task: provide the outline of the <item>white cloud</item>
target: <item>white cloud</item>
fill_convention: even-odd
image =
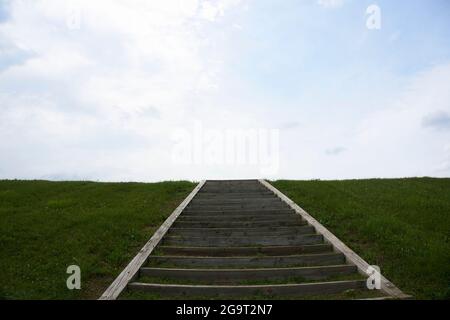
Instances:
[[[436,165],[434,169],[437,174],[442,174],[443,176],[447,176],[450,172],[450,144],[447,144],[443,149],[443,156],[440,158],[442,159],[440,163]]]
[[[221,0],[217,1],[177,0],[155,1],[139,0],[91,1],[29,0],[12,2],[10,19],[0,25],[1,53],[12,52],[18,48],[31,53],[22,61],[10,61],[0,74],[0,129],[2,136],[0,151],[2,155],[0,177],[32,177],[77,176],[108,180],[115,179],[145,180],[163,178],[161,171],[167,172],[165,178],[175,177],[175,170],[157,170],[161,166],[167,165],[170,154],[170,130],[196,117],[191,108],[203,105],[201,100],[215,92],[220,85],[222,53],[210,50],[215,40],[208,32],[209,25],[229,10],[239,5],[240,1]],[[218,9],[218,13],[205,15],[201,9],[208,5]],[[70,19],[72,14],[78,14],[79,28],[71,28]],[[211,118],[220,109],[220,105],[211,105]]]
[[[255,55],[263,55],[269,63],[278,52],[264,51],[268,43],[275,40],[269,36],[258,42],[253,25],[244,20],[234,19],[233,9],[247,16],[245,1],[229,0],[206,1],[196,0],[99,0],[94,1],[26,0],[11,2],[11,11],[0,27],[0,178],[53,178],[76,177],[98,180],[140,180],[223,178],[254,178],[260,173],[252,167],[198,166],[176,166],[170,161],[173,144],[172,133],[177,128],[190,128],[195,121],[200,121],[206,129],[247,129],[251,128],[280,129],[280,178],[334,178],[383,177],[421,175],[448,175],[448,153],[445,148],[450,140],[449,130],[431,130],[448,122],[444,116],[450,114],[450,93],[446,85],[450,82],[450,65],[441,65],[414,76],[409,86],[403,90],[397,75],[387,72],[368,80],[367,85],[357,85],[363,78],[335,80],[343,90],[336,95],[326,84],[309,91],[312,99],[302,99],[306,89],[294,81],[283,97],[277,96],[280,80],[249,71],[258,66],[247,66],[249,56],[241,60],[241,49]],[[329,8],[341,6],[345,1],[319,1],[320,5]],[[275,93],[268,92],[267,86],[257,88],[260,81],[269,82]],[[302,77],[301,72],[290,68],[285,75]],[[72,17],[79,23],[79,28],[70,28]],[[236,34],[246,34],[234,43]],[[348,94],[349,99],[335,99]],[[367,71],[362,64],[360,74]],[[254,19],[258,29],[260,19]]]
[[[388,103],[385,107],[371,113],[360,125],[353,149],[359,150],[368,163],[374,159],[378,162],[375,171],[375,175],[390,176],[402,175],[406,176],[443,174],[442,170],[439,172],[433,171],[439,164],[439,160],[442,156],[444,148],[450,139],[449,131],[436,131],[424,129],[424,119],[428,119],[429,115],[440,115],[450,113],[450,92],[447,87],[447,83],[450,82],[450,64],[434,67],[415,76],[403,92],[400,92],[395,100]],[[440,117],[438,125],[443,125]]]
[[[326,154],[330,156],[336,156],[341,154],[346,151],[347,151],[346,148],[342,147],[333,147],[335,148],[328,149],[326,150]]]
[[[436,130],[423,126],[423,119],[429,115],[450,113],[450,93],[446,84],[450,82],[450,63],[433,67],[411,77],[406,85],[396,87],[398,92],[393,96],[387,95],[379,97],[369,91],[362,102],[373,106],[373,110],[367,112],[362,116],[350,118],[346,112],[335,107],[325,114],[316,117],[306,114],[297,113],[296,118],[302,120],[302,125],[294,130],[282,130],[281,153],[280,158],[281,168],[279,177],[291,179],[329,179],[384,178],[422,176],[448,177],[450,173],[450,155],[448,148],[450,137],[450,130]],[[362,107],[351,108],[352,113],[358,112]],[[311,109],[319,109],[315,104]],[[332,100],[325,103],[337,103]],[[340,156],[329,157],[336,154]]]
[[[343,6],[345,2],[345,0],[317,0],[317,3],[321,6],[325,8],[337,8]]]
[[[428,127],[435,128],[441,130],[450,130],[450,114],[441,110],[440,110],[427,115],[423,118],[422,123],[424,127]]]

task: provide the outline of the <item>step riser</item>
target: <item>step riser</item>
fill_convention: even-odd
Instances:
[[[301,219],[300,215],[296,215],[291,213],[283,213],[279,214],[257,215],[240,214],[242,215],[230,215],[226,214],[218,215],[185,215],[181,214],[178,219],[187,219],[196,220],[205,219],[203,220],[211,219],[215,219],[220,221],[226,218],[231,219],[258,219],[265,220],[278,219],[282,220],[289,219]]]
[[[272,236],[282,236],[291,235],[308,234],[312,234],[316,231],[313,227],[307,226],[306,227],[294,228],[286,228],[286,230],[276,231],[269,231],[263,230],[259,231],[256,228],[255,231],[247,231],[251,229],[247,229],[246,231],[234,231],[231,229],[219,231],[204,229],[178,229],[174,228],[169,231],[169,235],[178,236],[184,236],[197,237],[201,236],[224,237],[252,237],[257,236],[261,237],[269,235]]]
[[[153,267],[162,264],[169,264],[170,266],[186,268],[198,267],[205,268],[215,268],[219,267],[224,268],[230,267],[231,268],[239,267],[244,268],[264,268],[285,267],[308,266],[340,265],[345,263],[344,258],[341,254],[330,253],[330,254],[294,256],[272,257],[235,257],[231,258],[209,257],[205,258],[191,257],[150,257],[149,262]]]
[[[278,200],[262,201],[251,201],[245,200],[241,201],[219,200],[212,200],[210,201],[199,201],[191,202],[188,208],[196,206],[201,207],[207,207],[207,206],[220,208],[230,206],[252,206],[256,207],[265,206],[273,206],[275,207],[284,206],[285,209],[289,209],[285,204]]]
[[[301,278],[305,280],[322,280],[333,276],[354,274],[358,271],[355,266],[344,265],[342,266],[316,267],[304,268],[268,269],[251,269],[225,270],[203,269],[172,269],[142,268],[140,274],[142,276],[157,277],[177,281],[185,280],[206,282],[209,284],[236,284],[243,281],[280,280],[292,278]]]
[[[283,202],[278,198],[269,198],[239,199],[232,200],[230,199],[202,199],[198,198],[200,199],[195,199],[191,201],[191,204],[209,205],[213,205],[242,204],[258,204],[262,203],[267,204],[273,203],[278,204]]]
[[[325,244],[320,244],[318,245],[294,246],[262,247],[235,247],[231,248],[215,247],[177,247],[161,246],[159,248],[164,255],[175,256],[219,257],[236,256],[252,256],[261,255],[272,256],[295,255],[305,254],[324,253],[330,253],[333,249],[331,245]]]
[[[182,222],[176,221],[172,227],[179,228],[239,228],[246,227],[251,228],[278,227],[301,226],[307,223],[303,220],[299,219],[295,222],[289,221],[285,222],[277,221],[275,222],[271,221],[249,222],[226,222],[206,223],[192,222]]]
[[[198,200],[223,200],[221,199],[228,200],[239,200],[250,199],[250,200],[263,198],[270,199],[280,199],[274,195],[270,193],[266,193],[244,194],[233,194],[229,195],[225,194],[213,194],[203,193],[202,195],[200,192],[196,198]]]
[[[257,217],[263,218],[278,217],[276,218],[289,217],[301,217],[295,213],[288,211],[280,210],[278,211],[270,212],[266,211],[254,212],[245,211],[225,212],[221,213],[201,212],[184,212],[178,217],[189,218],[213,218],[232,217],[230,218],[236,217],[259,218]]]
[[[233,196],[244,197],[244,196],[248,197],[255,196],[265,196],[278,197],[273,193],[271,192],[266,190],[256,189],[255,188],[244,190],[240,192],[230,191],[230,189],[228,188],[222,192],[218,192],[216,187],[215,189],[210,189],[199,192],[198,195],[199,197],[204,196],[223,196],[221,197]],[[242,190],[242,187],[238,189]]]
[[[170,231],[169,236],[184,238],[188,238],[189,237],[206,239],[213,238],[224,238],[228,237],[235,238],[259,238],[263,237],[268,234],[264,232],[204,232],[192,232],[174,231]],[[274,232],[270,233],[270,237],[292,237],[298,235],[306,235],[314,233],[314,229],[309,228],[305,230],[295,231],[288,231]]]
[[[274,196],[270,196],[262,195],[264,196],[254,197],[252,198],[248,197],[244,197],[236,199],[230,199],[230,197],[215,197],[214,199],[199,197],[195,198],[190,202],[193,203],[203,202],[216,204],[217,201],[226,200],[226,201],[242,203],[240,202],[282,202],[281,199],[273,195]]]
[[[294,216],[299,216],[292,212],[279,210],[280,211],[259,211],[249,212],[245,211],[229,212],[199,212],[201,213],[195,212],[183,212],[179,217],[194,217],[192,218],[201,217],[242,217],[240,216],[247,217],[269,217],[276,216],[276,217],[289,215]]]
[[[243,193],[249,193],[254,192],[251,190],[257,190],[257,192],[270,192],[270,190],[262,188],[261,189],[261,185],[244,185],[238,186],[240,185],[233,186],[230,185],[226,186],[204,186],[201,191],[202,193],[206,192],[210,192],[210,190],[214,190],[214,192],[223,193],[230,192],[228,191],[234,192],[238,190],[242,190]]]
[[[339,282],[316,283],[308,284],[287,285],[257,286],[193,286],[171,285],[157,285],[134,283],[129,284],[129,289],[167,296],[183,296],[187,297],[198,296],[206,296],[237,297],[259,295],[279,297],[280,296],[293,296],[298,297],[308,295],[336,294],[353,289],[362,289],[366,286],[364,281],[343,281]]]
[[[221,216],[224,215],[263,215],[284,214],[295,214],[294,210],[289,209],[261,210],[234,210],[212,211],[205,211],[207,210],[196,211],[188,209],[185,209],[182,214],[182,216],[201,216],[206,215],[210,216],[215,215]]]
[[[267,206],[263,205],[259,206],[203,206],[194,205],[196,206],[190,206],[186,208],[183,212],[192,213],[196,213],[203,214],[208,212],[227,213],[233,213],[237,214],[253,212],[253,213],[268,212],[291,212],[287,206],[281,205],[271,206],[273,205]]]
[[[248,227],[238,228],[234,227],[230,228],[206,228],[208,229],[202,228],[178,228],[174,227],[169,229],[168,233],[177,231],[184,232],[192,232],[194,233],[199,232],[202,234],[205,232],[209,233],[222,232],[251,232],[249,233],[258,232],[264,232],[264,236],[269,236],[274,232],[285,232],[290,231],[294,232],[304,230],[308,228],[314,229],[314,227],[305,224],[305,225],[299,227],[295,226],[294,227],[290,226],[286,227],[275,227],[253,228],[246,228]]]
[[[246,211],[265,211],[270,210],[277,211],[281,211],[289,209],[289,208],[282,204],[278,205],[266,205],[262,204],[259,206],[249,206],[245,205],[233,206],[208,206],[192,205],[187,207],[185,211],[190,212],[196,212],[203,213],[206,211],[231,212]]]
[[[240,180],[209,180],[204,184],[207,185],[214,185],[216,184],[221,186],[222,185],[227,185],[229,184],[234,185],[247,184],[254,185],[259,184],[259,181],[255,179],[244,179]]]
[[[280,201],[280,199],[274,196],[263,195],[244,197],[240,197],[236,195],[234,196],[202,196],[197,198],[194,203],[199,202],[197,201],[204,202],[218,202],[222,201],[229,202],[243,202],[241,201],[249,202],[247,201],[254,202],[259,202],[259,199],[263,199],[261,198],[267,199],[264,201]]]
[[[243,188],[239,187],[235,188],[221,188],[205,187],[203,188],[202,189],[202,193],[208,193],[225,194],[229,194],[250,193],[260,193],[265,192],[268,190],[264,188]]]
[[[253,222],[268,221],[272,222],[283,221],[293,222],[301,220],[301,217],[293,214],[286,215],[282,215],[276,216],[277,215],[267,216],[224,216],[220,217],[216,216],[207,216],[191,217],[187,217],[182,215],[176,220],[179,222],[194,222],[192,223],[198,222],[202,223],[203,222],[232,222],[236,221],[247,222]]]
[[[164,245],[173,246],[215,246],[219,247],[234,246],[262,246],[266,245],[279,246],[307,245],[308,244],[318,244],[323,243],[323,238],[319,235],[312,236],[306,236],[296,239],[291,240],[283,238],[267,239],[235,238],[205,239],[180,239],[169,237],[166,238],[163,242]]]
[[[247,183],[236,184],[230,183],[208,183],[204,185],[204,188],[218,188],[220,189],[225,188],[229,189],[230,188],[234,189],[235,188],[259,188],[261,187],[261,183],[260,185],[259,182],[251,182]]]

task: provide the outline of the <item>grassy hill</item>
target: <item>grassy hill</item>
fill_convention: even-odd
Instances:
[[[129,183],[119,184],[115,183],[20,181],[0,181],[0,267],[2,271],[0,283],[0,297],[8,299],[69,299],[98,298],[101,294],[170,214],[196,185],[188,182],[171,182],[148,184]],[[67,268],[71,264],[79,265],[81,269],[82,287],[80,291],[70,291],[66,288]]]
[[[0,299],[96,299],[130,260],[177,205],[188,195],[195,185],[189,182],[170,182],[149,184],[127,183],[61,182],[32,181],[0,181],[0,267],[2,271],[0,283]],[[400,180],[319,181],[278,181],[273,184],[302,206],[370,263],[379,265],[385,275],[402,289],[418,298],[449,298],[450,270],[450,179],[404,179]],[[82,291],[69,291],[66,287],[66,267],[73,264],[80,265],[82,274]]]
[[[437,179],[425,178],[421,179],[331,181],[277,181],[272,184],[284,193],[312,215],[368,262],[381,267],[381,272],[390,280],[404,291],[420,299],[450,299],[450,179]]]

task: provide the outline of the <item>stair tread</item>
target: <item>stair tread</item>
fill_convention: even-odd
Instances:
[[[304,283],[294,284],[280,284],[258,285],[203,285],[205,284],[199,285],[175,284],[157,284],[138,282],[133,282],[129,284],[136,284],[152,286],[157,286],[178,287],[189,287],[206,288],[210,287],[229,288],[245,288],[247,287],[252,288],[275,287],[307,286],[314,285],[332,284],[351,283],[361,283],[361,284],[365,283],[365,280],[340,280],[342,281],[319,282]]]

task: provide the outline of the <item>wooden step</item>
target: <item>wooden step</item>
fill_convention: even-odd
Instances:
[[[206,185],[212,185],[219,184],[217,185],[229,184],[233,185],[240,184],[251,184],[249,185],[255,184],[259,184],[259,181],[256,179],[236,179],[232,180],[208,180],[206,183]]]
[[[247,268],[284,267],[307,266],[339,265],[345,263],[344,257],[341,253],[334,253],[311,254],[284,256],[258,257],[260,256],[246,257],[193,257],[171,256],[151,256],[149,259],[149,266],[156,267],[163,265],[169,265],[172,267],[177,267],[190,268],[194,267],[223,268],[230,267]]]
[[[216,205],[221,206],[219,205],[238,204],[262,204],[260,203],[268,204],[275,203],[273,204],[278,204],[282,203],[280,199],[275,197],[258,197],[260,198],[256,198],[230,199],[207,199],[197,198],[192,200],[191,203],[193,205],[201,204],[202,205]]]
[[[260,197],[280,199],[272,193],[271,192],[267,192],[245,193],[233,193],[229,194],[223,193],[209,193],[203,192],[205,193],[199,193],[196,198],[197,199],[203,199],[207,200],[210,199],[234,199],[238,200],[247,199],[262,198]]]
[[[277,298],[340,294],[349,290],[367,290],[365,281],[357,271],[365,270],[367,263],[319,223],[266,181],[251,180],[235,181],[202,181],[170,216],[116,279],[101,298],[115,299],[126,286],[132,291],[150,292],[153,298],[161,296],[166,297],[199,298],[229,297],[242,299],[259,297]],[[395,297],[405,295],[383,277],[383,292]],[[137,293],[136,297],[145,296]]]
[[[202,190],[202,192],[214,193],[225,194],[230,194],[247,193],[251,193],[268,192],[266,191],[268,190],[263,187],[223,187],[225,188],[217,187],[209,187],[205,186]]]
[[[201,228],[171,228],[168,233],[169,235],[178,236],[187,236],[191,237],[206,236],[222,237],[226,236],[229,237],[233,237],[240,236],[238,237],[253,236],[268,236],[266,235],[275,236],[293,235],[302,234],[315,234],[315,229],[311,226],[302,226],[298,227],[292,227],[270,228],[207,228],[209,229]]]
[[[301,216],[290,213],[289,214],[267,215],[259,216],[255,215],[227,216],[229,215],[217,216],[218,215],[210,216],[185,216],[181,215],[177,220],[179,222],[224,222],[228,221],[232,222],[237,220],[243,222],[251,221],[255,222],[262,221],[269,221],[273,222],[280,221],[293,221],[293,222],[301,220]]]
[[[279,256],[307,254],[331,252],[333,248],[328,244],[319,244],[315,245],[289,246],[275,246],[253,247],[193,247],[171,246],[161,246],[157,248],[165,255],[171,256],[175,256],[179,255],[184,256],[224,257],[264,255],[269,256]]]
[[[302,235],[274,236],[258,236],[236,237],[177,237],[169,235],[163,239],[163,244],[175,246],[179,245],[186,246],[212,246],[217,247],[240,246],[263,246],[267,245],[274,246],[282,246],[303,245],[323,243],[323,236],[318,234],[300,234]]]
[[[198,216],[207,215],[209,216],[216,215],[220,216],[225,215],[260,215],[287,214],[296,214],[292,209],[262,209],[250,210],[246,209],[240,210],[203,210],[199,211],[187,209],[179,216]]]
[[[235,284],[244,281],[263,281],[283,280],[291,278],[300,278],[305,280],[322,280],[330,277],[337,276],[348,275],[357,273],[357,267],[350,265],[337,265],[333,266],[306,267],[294,268],[274,268],[252,269],[184,269],[162,268],[148,268],[150,267],[141,268],[140,275],[146,277],[163,278],[167,281],[173,281],[177,283],[184,280],[203,282],[208,282],[208,284]]]
[[[361,280],[350,280],[346,281],[324,282],[295,284],[275,285],[220,286],[214,285],[186,285],[164,284],[155,284],[135,282],[128,284],[129,290],[135,290],[155,294],[169,296],[183,296],[188,298],[193,296],[210,297],[232,297],[255,296],[266,296],[271,297],[290,296],[299,297],[307,295],[319,295],[340,293],[348,290],[365,289],[365,281]]]
[[[215,206],[215,205],[192,204],[187,207],[189,211],[196,211],[200,212],[207,211],[228,211],[251,210],[266,210],[264,209],[273,210],[279,210],[288,209],[285,204],[281,203],[274,204],[267,204],[263,203],[259,204],[229,204],[219,205]]]
[[[242,222],[238,221],[228,222],[224,221],[216,222],[184,222],[176,221],[173,226],[177,228],[241,228],[245,227],[252,228],[277,227],[300,226],[305,225],[306,221],[299,219],[295,221],[290,220],[286,221],[275,221],[271,220],[257,221],[244,221]]]

